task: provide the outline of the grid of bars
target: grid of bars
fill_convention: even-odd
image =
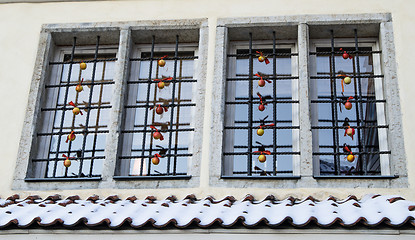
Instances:
[[[103,119],[107,118],[108,112],[111,107],[108,95],[111,91],[111,85],[115,83],[111,78],[113,64],[117,60],[114,54],[99,54],[101,37],[97,36],[93,57],[82,54],[76,54],[76,37],[74,37],[70,55],[65,55],[63,61],[49,63],[52,67],[56,67],[60,70],[56,79],[50,79],[50,84],[45,85],[47,95],[56,94],[55,98],[47,97],[45,105],[41,110],[45,127],[37,134],[38,142],[47,142],[47,153],[41,154],[45,145],[39,144],[38,155],[32,160],[34,168],[38,169],[34,179],[59,178],[95,178],[100,177],[104,158],[105,136],[108,132],[107,126]],[[87,76],[79,67],[80,62],[85,62],[88,68],[92,68],[91,75]],[[72,100],[83,113],[76,116],[72,113],[73,107],[68,105]],[[64,167],[64,154],[69,157],[72,163],[70,167]],[[75,89],[83,78],[86,80],[82,82],[83,92],[77,92]],[[72,131],[76,137],[74,141],[64,141]],[[48,124],[46,115],[53,124]],[[100,164],[96,164],[97,160],[101,160]]]
[[[191,52],[185,52],[179,51],[179,37],[177,34],[175,43],[174,52],[156,52],[154,47],[157,47],[155,35],[152,38],[151,49],[149,53],[143,52],[139,58],[130,58],[131,64],[138,64],[139,72],[137,80],[131,80],[127,82],[129,90],[136,86],[138,90],[133,90],[134,93],[128,96],[127,102],[131,103],[131,98],[136,95],[132,104],[125,105],[125,111],[127,114],[122,132],[123,138],[122,144],[124,148],[121,155],[119,157],[121,171],[117,174],[126,177],[174,177],[186,175],[188,173],[178,171],[178,164],[187,165],[187,161],[181,162],[178,159],[186,159],[193,155],[189,151],[188,145],[183,143],[186,139],[181,134],[194,131],[191,122],[185,122],[182,116],[182,112],[188,112],[197,105],[192,102],[192,98],[186,98],[185,86],[190,87],[198,81],[191,76],[183,74],[183,67],[185,63],[192,64],[193,60],[198,58]],[[173,71],[168,73],[171,74],[165,82],[166,86],[162,89],[157,89],[158,80],[167,78],[161,74],[162,70],[157,61],[163,59],[167,62],[163,69],[170,67],[173,63]],[[165,139],[161,141],[154,139],[153,135],[156,131],[153,126],[162,134],[164,134]],[[157,106],[160,106],[166,110],[162,115],[158,116],[155,111]],[[157,153],[161,164],[158,166],[152,162],[152,158],[156,157]],[[171,91],[171,95],[167,99],[161,98],[161,94]],[[139,78],[145,74],[140,74],[148,70],[147,78]],[[169,120],[165,122],[160,122],[166,114]],[[132,115],[132,120],[127,116]],[[140,89],[146,89],[141,92]],[[124,149],[128,145],[128,149]]]
[[[292,97],[282,97],[277,95],[277,81],[298,81],[298,76],[292,76],[292,73],[287,75],[277,74],[277,57],[289,57],[296,56],[299,54],[279,50],[276,46],[276,33],[272,32],[272,49],[253,49],[253,40],[252,33],[249,33],[249,47],[247,53],[228,54],[228,60],[235,59],[244,59],[248,58],[248,75],[236,75],[236,77],[227,77],[227,88],[230,89],[230,83],[240,84],[248,82],[248,88],[246,89],[248,97],[236,97],[230,101],[228,97],[225,106],[227,112],[237,110],[230,110],[231,107],[237,105],[243,105],[248,107],[247,116],[247,121],[241,121],[230,119],[234,122],[224,124],[225,134],[233,134],[232,131],[236,129],[242,129],[247,131],[247,145],[235,145],[231,146],[232,151],[227,151],[227,144],[234,144],[234,142],[224,140],[224,158],[239,156],[246,156],[247,167],[242,171],[236,171],[234,165],[230,171],[222,168],[222,176],[227,177],[226,171],[230,176],[239,177],[257,177],[261,176],[265,177],[280,176],[280,174],[293,174],[292,170],[287,171],[277,170],[277,166],[278,156],[285,155],[299,155],[299,152],[289,151],[282,151],[278,149],[292,149],[293,145],[279,145],[277,142],[277,136],[281,130],[286,129],[290,130],[295,129],[299,129],[299,126],[293,126],[291,120],[277,120],[277,108],[282,104],[298,104],[299,100],[293,100]],[[272,96],[265,102],[272,105],[272,120],[254,120],[254,111],[258,111],[258,106],[262,101],[254,90],[254,84],[261,78],[254,75],[254,61],[257,61],[258,53],[262,51],[272,60],[272,74],[266,77],[272,83]],[[267,126],[262,128],[272,130],[272,144],[263,144],[259,142],[253,143],[254,139],[253,132],[260,128],[259,124],[269,125],[273,123],[273,126]],[[270,156],[272,156],[272,170],[263,169],[254,163],[254,157],[261,155],[260,151],[269,151]],[[224,164],[225,168],[230,166]]]
[[[318,50],[315,52],[310,52],[310,55],[323,56],[329,57],[330,72],[323,75],[311,76],[312,80],[330,80],[331,96],[318,95],[316,99],[311,100],[311,103],[318,104],[330,103],[331,113],[331,119],[322,119],[319,112],[318,126],[312,126],[313,131],[319,131],[322,129],[332,129],[332,145],[319,145],[320,150],[312,154],[316,156],[333,156],[333,170],[325,171],[320,167],[320,175],[380,175],[380,167],[373,171],[368,171],[368,158],[373,157],[378,157],[382,154],[390,154],[390,151],[379,151],[379,146],[377,133],[377,129],[388,128],[388,125],[377,125],[375,103],[386,103],[385,99],[376,99],[375,95],[368,94],[364,96],[362,87],[364,79],[368,81],[378,78],[383,78],[383,75],[374,75],[373,71],[362,73],[360,59],[365,56],[369,58],[373,59],[373,54],[380,54],[380,51],[367,50],[365,47],[359,47],[359,42],[357,29],[354,29],[354,48],[346,48],[342,51],[335,49],[335,42],[334,31],[331,29],[331,43],[330,50]],[[343,77],[341,69],[336,69],[336,58],[341,58],[345,50],[354,57],[347,60],[352,62],[353,68],[353,72],[344,73],[352,79],[354,90],[353,99],[348,101],[352,103],[355,119],[341,119],[338,117],[341,106],[347,97],[337,91],[339,82]],[[344,150],[344,144],[339,132],[345,130],[347,124],[356,130],[357,145],[346,145],[353,153],[357,157],[356,166],[351,168],[345,167],[346,161],[341,161],[341,156],[348,156],[350,153]],[[332,149],[332,151],[321,151],[321,149]],[[326,125],[331,122],[331,126]]]

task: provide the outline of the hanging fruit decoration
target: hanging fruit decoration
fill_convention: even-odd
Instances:
[[[68,143],[68,141],[74,141],[76,137],[74,133],[74,131],[72,131],[67,137],[66,141],[64,142]]]
[[[273,82],[267,79],[263,79],[263,76],[261,74],[258,73],[254,75],[260,78],[260,80],[258,80],[258,84],[260,87],[264,87],[266,83],[266,82],[271,83]]]
[[[346,161],[353,162],[355,160],[355,156],[352,152],[347,145],[348,144],[344,144],[343,147],[343,151],[347,153],[349,153],[345,158],[348,160]]]
[[[161,155],[160,156],[157,152],[155,155],[154,153],[154,156],[151,160],[154,165],[158,165],[160,161],[160,158],[162,158]]]
[[[160,139],[161,142],[162,140],[163,142],[164,138],[163,136],[160,132],[155,126],[152,125],[149,127],[155,131],[153,134],[153,138],[157,140]]]
[[[174,78],[170,77],[166,77],[168,78],[158,79],[154,79],[154,81],[158,81],[157,86],[159,89],[163,89],[166,86],[170,85],[170,82],[167,84],[166,80],[167,81],[171,81]]]
[[[344,136],[348,135],[349,136],[352,138],[353,141],[353,137],[355,133],[355,129],[349,126],[345,129],[345,133]]]
[[[352,104],[349,100],[353,99],[353,98],[351,95],[346,101],[344,105],[347,110],[353,109],[352,108]]]
[[[86,63],[82,61],[80,64],[80,68],[81,70],[85,70],[87,68],[87,64]]]
[[[73,157],[69,157],[64,154],[61,155],[66,158],[63,163],[63,165],[67,168],[71,166],[71,160],[69,159],[73,159]]]
[[[155,108],[155,112],[160,115],[163,114],[163,113],[168,111],[168,108],[160,105],[159,103],[156,108],[155,106],[151,107],[150,106],[150,110],[151,110]]]
[[[158,66],[160,67],[164,67],[166,65],[166,61],[163,59],[169,56],[167,55],[166,55],[162,57],[158,60]]]
[[[337,76],[343,77],[341,81],[342,91],[343,94],[344,92],[344,84],[348,85],[349,84],[351,83],[351,78],[349,76],[342,74],[341,74]]]
[[[78,93],[83,91],[83,86],[81,85],[84,80],[84,78],[82,78],[82,79],[76,87],[75,89],[77,93],[78,91]]]
[[[353,57],[353,56],[349,54],[341,48],[340,47],[340,51],[343,51],[342,57],[344,58],[342,59],[352,59]]]
[[[265,100],[262,95],[258,92],[257,94],[260,99],[260,105],[258,106],[258,110],[260,111],[264,111],[265,109],[265,105],[267,105],[267,102],[266,104]]]
[[[78,115],[80,113],[82,116],[83,114],[79,108],[78,108],[71,100],[68,104],[74,107],[72,111],[74,115]]]
[[[264,155],[270,155],[271,153],[270,151],[266,150],[264,151],[254,151],[254,153],[259,153],[260,155],[258,157],[258,161],[262,163],[266,161],[266,156]]]
[[[258,57],[258,61],[260,62],[264,62],[264,60],[266,64],[269,64],[270,62],[266,56],[264,56],[263,52],[257,51],[256,52]]]
[[[267,125],[266,126],[265,121],[268,117],[267,115],[265,118],[260,120],[259,130],[258,128],[257,133],[258,136],[262,136],[264,133],[264,129],[262,128],[268,127],[272,127],[276,125],[272,123],[273,124],[269,124]]]

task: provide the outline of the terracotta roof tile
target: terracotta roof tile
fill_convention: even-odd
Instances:
[[[49,196],[43,200],[36,196],[31,196],[21,200],[17,194],[6,199],[0,199],[0,227],[4,228],[13,224],[23,228],[30,227],[34,225],[45,226],[51,226],[59,223],[67,227],[82,225],[90,227],[106,224],[111,228],[118,228],[126,223],[135,228],[139,228],[149,223],[155,227],[160,228],[171,225],[184,229],[194,223],[200,227],[208,227],[217,224],[227,228],[239,224],[249,227],[265,224],[272,227],[287,223],[299,227],[315,224],[326,227],[335,225],[348,226],[354,226],[360,224],[367,226],[376,226],[382,223],[396,227],[400,226],[408,222],[415,227],[415,202],[408,201],[398,196],[367,195],[359,201],[354,195],[342,200],[332,197],[319,201],[311,196],[303,199],[297,199],[293,197],[280,200],[271,195],[260,201],[249,195],[238,201],[232,195],[216,201],[213,197],[198,199],[192,194],[181,200],[171,196],[163,200],[157,200],[153,195],[139,201],[134,195],[124,200],[115,195],[102,199],[95,195],[83,200],[77,196],[73,196],[63,199],[58,195]]]

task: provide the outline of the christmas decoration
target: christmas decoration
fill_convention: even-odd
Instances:
[[[349,100],[353,99],[353,98],[351,95],[347,100],[344,105],[347,110],[353,109],[352,108],[352,104]]]
[[[149,127],[155,131],[153,134],[153,138],[157,140],[160,139],[161,142],[162,140],[163,142],[164,138],[163,136],[155,126],[152,125]]]
[[[159,89],[163,89],[166,86],[170,85],[170,83],[167,84],[166,81],[170,81],[174,78],[170,77],[164,77],[166,78],[158,79],[154,79],[154,81],[158,81],[158,84],[157,85]]]
[[[258,106],[258,110],[260,111],[264,111],[265,109],[265,105],[267,105],[267,102],[266,104],[265,100],[262,95],[258,92],[257,94],[260,99],[260,105]]]
[[[264,132],[263,128],[266,127],[271,127],[276,125],[274,124],[270,124],[266,125],[265,122],[265,121],[268,117],[267,115],[265,118],[260,120],[259,130],[258,128],[257,132],[257,135],[261,136],[265,133]]]
[[[82,116],[83,114],[77,106],[76,106],[71,100],[68,104],[74,107],[72,111],[74,115],[78,115],[80,113]]]
[[[159,103],[157,106],[158,107],[150,107],[150,111],[151,110],[155,108],[156,113],[160,115],[163,114],[163,113],[168,111],[168,108],[160,105]]]
[[[64,154],[61,155],[66,158],[64,161],[64,163],[63,163],[66,168],[70,167],[71,165],[71,160],[69,159],[73,159],[73,157],[69,157]]]
[[[154,165],[158,165],[160,161],[161,155],[160,156],[157,152],[155,155],[154,153],[154,156],[151,160]]]
[[[74,133],[74,131],[72,131],[67,137],[66,141],[64,142],[68,143],[68,141],[74,141],[76,137]]]
[[[169,56],[167,55],[166,55],[162,57],[158,60],[158,66],[160,67],[164,67],[166,65],[166,61],[163,59]]]
[[[82,79],[76,87],[75,89],[78,93],[83,91],[83,86],[81,85],[84,80],[84,78],[82,78]]]
[[[352,162],[355,160],[355,156],[352,152],[347,145],[348,144],[344,144],[343,147],[343,151],[350,154],[346,155],[348,156],[344,158],[348,159],[347,160],[347,161]]]
[[[260,62],[264,62],[264,60],[266,64],[269,64],[270,62],[266,56],[264,56],[263,52],[257,51],[256,52],[258,55],[258,61]]]
[[[87,64],[82,61],[80,64],[80,68],[81,70],[85,70],[87,68]]]
[[[260,87],[264,87],[266,83],[266,82],[271,83],[273,82],[267,79],[264,80],[263,77],[264,77],[262,73],[261,75],[259,72],[256,74],[254,75],[260,78],[260,80],[258,80],[258,84]]]
[[[271,153],[270,151],[266,150],[265,149],[265,148],[262,143],[261,143],[257,141],[255,142],[261,146],[258,147],[258,151],[254,151],[253,153],[259,153],[260,155],[258,157],[258,161],[262,163],[266,161],[266,156],[264,155],[270,155]]]
[[[344,137],[345,136],[347,135],[351,137],[353,141],[353,137],[355,133],[355,129],[349,126],[345,129]]]
[[[343,77],[341,81],[342,91],[343,94],[344,92],[344,84],[348,85],[349,84],[351,83],[351,78],[348,76],[344,74],[340,74],[337,76]]]
[[[353,57],[353,56],[349,54],[341,48],[340,47],[340,51],[344,51],[344,53],[342,55],[343,59],[352,59]]]

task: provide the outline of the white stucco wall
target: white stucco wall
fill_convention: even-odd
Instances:
[[[0,67],[0,109],[2,109],[0,121],[1,130],[0,139],[0,197],[6,197],[14,193],[19,193],[23,196],[36,193],[41,196],[58,193],[64,196],[77,194],[84,197],[94,194],[102,196],[117,194],[122,197],[133,195],[142,198],[150,194],[162,198],[173,194],[180,198],[192,192],[199,197],[210,195],[220,198],[229,194],[239,198],[249,193],[261,199],[270,193],[282,198],[290,195],[300,197],[311,195],[317,198],[323,198],[332,195],[341,198],[351,194],[359,196],[369,193],[398,194],[415,201],[415,161],[415,148],[413,147],[415,139],[415,126],[411,123],[415,116],[415,110],[412,105],[412,98],[415,94],[413,86],[414,46],[415,33],[413,29],[415,1],[409,0],[392,1],[388,0],[351,0],[347,1],[335,0],[317,0],[313,1],[303,0],[266,0],[260,1],[238,0],[221,1],[217,0],[204,1],[198,0],[139,0],[135,1],[113,1],[29,3],[0,4],[0,48],[1,52]],[[231,17],[268,16],[315,14],[388,13],[392,13],[396,51],[398,74],[403,120],[405,147],[410,187],[398,189],[369,189],[364,188],[350,189],[337,188],[299,189],[234,189],[209,186],[209,167],[210,155],[208,151],[211,110],[212,82],[214,69],[216,22],[218,18]],[[20,138],[28,99],[29,89],[34,67],[41,25],[51,23],[71,23],[179,19],[208,18],[209,26],[209,47],[206,91],[203,145],[200,188],[123,190],[115,189],[99,189],[55,191],[16,191],[11,188]]]

